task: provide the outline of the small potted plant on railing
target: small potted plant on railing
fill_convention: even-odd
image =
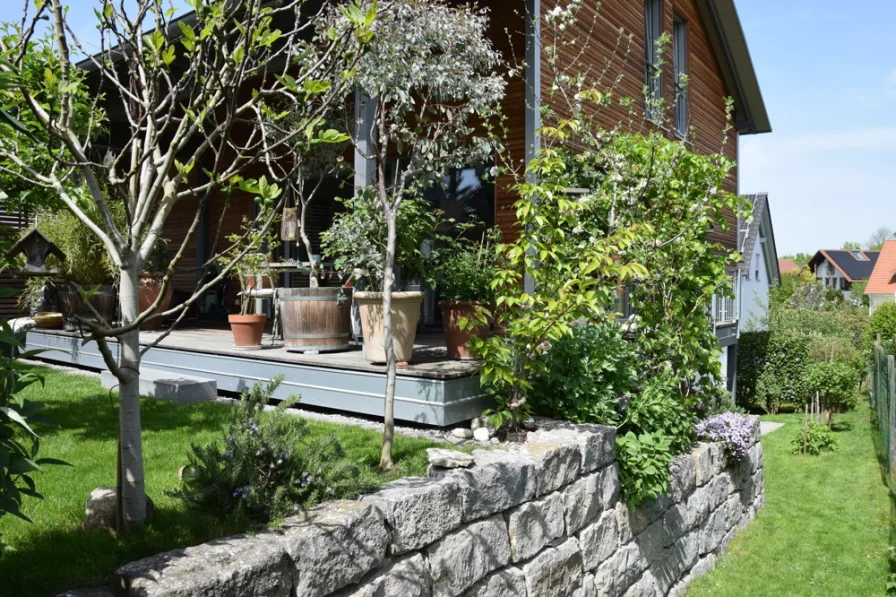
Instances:
[[[267,314],[254,312],[255,299],[259,297],[258,290],[263,288],[262,280],[270,277],[269,254],[277,245],[277,240],[271,232],[258,229],[251,220],[243,219],[243,232],[230,235],[226,238],[231,244],[231,249],[223,254],[217,261],[223,268],[234,262],[241,253],[247,251],[231,270],[230,275],[239,285],[239,295],[240,313],[227,315],[234,339],[234,347],[245,350],[261,349],[261,343],[267,318]]]
[[[353,276],[355,289],[353,299],[359,306],[367,360],[379,363],[385,362],[385,338],[382,302],[383,296],[385,255],[387,243],[385,219],[368,189],[357,196],[342,201],[346,209],[336,215],[330,229],[322,234],[322,247],[327,258],[333,260],[336,270]],[[394,347],[397,362],[411,361],[419,314],[424,292],[405,290],[411,283],[422,282],[432,259],[422,248],[424,242],[435,239],[442,220],[441,213],[434,209],[425,201],[416,198],[405,201],[398,214],[397,228],[402,231],[395,248],[395,263],[399,272],[392,284],[392,308]]]
[[[140,312],[146,311],[156,300],[162,289],[162,279],[170,263],[167,240],[159,238],[144,265],[144,271],[141,275],[138,283],[139,287],[138,303]],[[168,283],[163,299],[158,307],[154,310],[153,314],[163,312],[169,308],[173,294],[173,287]],[[146,319],[140,327],[145,330],[154,330],[160,328],[163,322],[163,317]]]
[[[493,295],[491,284],[494,277],[495,252],[493,247],[498,231],[485,232],[479,242],[470,241],[463,237],[449,243],[439,252],[433,272],[432,284],[437,287],[441,299],[438,304],[440,309],[448,356],[456,360],[471,360],[476,358],[467,347],[471,337],[487,338],[488,327],[476,313],[484,307],[492,309]]]

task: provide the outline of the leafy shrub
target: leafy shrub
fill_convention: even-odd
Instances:
[[[572,333],[555,342],[544,356],[544,371],[534,379],[530,394],[534,412],[545,416],[580,423],[591,423],[615,425],[620,421],[620,401],[629,396],[634,383],[633,359],[634,355],[631,345],[624,339],[618,326],[608,324],[598,326],[586,325],[574,327]]]
[[[293,401],[282,401],[275,410],[264,412],[265,406],[283,379],[277,377],[268,384],[256,383],[251,390],[245,390],[233,412],[226,436],[221,445],[216,442],[208,446],[191,445],[188,467],[184,470],[182,487],[171,493],[198,507],[214,512],[223,517],[245,518],[254,522],[267,523],[328,499],[349,498],[369,488],[357,485],[358,470],[356,465],[338,464],[344,457],[341,445],[333,438],[310,439],[308,426],[304,420],[283,412]]]
[[[869,361],[862,351],[845,338],[834,336],[822,336],[816,335],[811,337],[809,344],[809,357],[812,362],[817,363],[832,362],[845,364],[854,370],[860,377],[866,374]]]
[[[867,328],[867,336],[869,344],[874,342],[879,334],[883,341],[896,341],[896,302],[888,302],[879,306],[870,317]]]
[[[32,357],[42,351],[29,351],[17,356],[16,352],[23,348],[7,322],[0,320],[0,520],[8,513],[31,523],[31,519],[20,510],[25,497],[43,499],[42,495],[36,491],[36,485],[32,477],[33,473],[41,471],[44,465],[67,463],[49,458],[37,458],[39,447],[39,438],[30,425],[42,420],[39,415],[43,404],[29,401],[20,395],[21,391],[33,383],[44,383],[39,375],[16,366],[16,359]],[[9,548],[0,541],[0,553]]]
[[[771,332],[766,330],[743,332],[738,340],[737,349],[737,386],[738,398],[741,403],[754,407],[761,407],[756,398],[757,385],[766,365],[768,352],[768,346],[771,336]]]
[[[837,440],[829,426],[815,422],[809,422],[807,426],[805,441],[802,428],[793,439],[791,443],[794,447],[793,452],[797,454],[803,453],[805,443],[805,452],[810,455],[820,455],[825,451],[832,451],[836,450],[837,444]]]
[[[857,371],[848,365],[841,363],[815,363],[807,367],[805,374],[806,387],[812,397],[817,393],[823,408],[831,412],[843,412],[854,408],[856,404],[858,387],[861,377]]]
[[[669,466],[674,456],[670,444],[670,438],[660,433],[645,433],[637,434],[630,431],[623,435],[617,435],[616,443],[620,482],[623,499],[633,506],[637,506],[644,501],[667,494],[670,477]]]
[[[752,442],[753,424],[749,418],[743,415],[734,413],[725,413],[712,416],[697,423],[695,429],[698,439],[710,442],[722,442],[727,457],[735,461],[743,459],[746,455]]]
[[[746,414],[746,410],[740,406],[734,403],[729,392],[723,387],[718,386],[714,391],[699,391],[697,394],[697,401],[691,409],[697,418],[704,419],[714,415],[730,413]]]
[[[801,403],[806,399],[806,392],[803,376],[804,371],[809,362],[809,338],[804,334],[790,331],[778,332],[746,332],[739,343],[738,354],[738,375],[740,394],[742,401],[771,413],[776,413],[782,401]],[[741,342],[744,342],[746,356],[742,359]]]

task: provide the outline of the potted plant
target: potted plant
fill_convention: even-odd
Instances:
[[[236,261],[231,270],[231,276],[239,285],[239,298],[240,310],[239,314],[229,314],[228,319],[234,339],[234,347],[245,350],[255,350],[260,349],[267,317],[265,313],[254,313],[254,306],[257,293],[263,286],[257,282],[261,278],[270,277],[269,254],[279,244],[271,232],[258,229],[248,218],[243,218],[243,232],[230,235],[226,238],[231,244],[231,249],[223,254],[218,260],[219,265],[226,267]],[[245,255],[238,257],[245,251]]]
[[[336,269],[354,278],[353,299],[359,307],[367,361],[381,363],[386,361],[383,300],[385,254],[387,245],[386,226],[382,212],[375,203],[376,199],[368,189],[355,197],[341,201],[346,208],[336,215],[330,229],[322,234],[322,244],[325,255],[333,261]],[[398,214],[397,228],[402,230],[395,248],[395,261],[399,273],[390,282],[393,289],[392,297],[393,343],[397,362],[411,362],[418,319],[424,295],[423,291],[407,291],[407,286],[414,282],[422,282],[432,259],[422,248],[424,242],[436,238],[442,220],[441,214],[422,199],[413,198],[405,201]]]
[[[155,244],[151,253],[144,266],[144,272],[140,274],[139,283],[138,307],[140,311],[144,312],[154,304],[162,290],[162,279],[170,262],[168,251],[167,240],[160,238]],[[169,308],[173,294],[173,287],[168,284],[161,302],[152,314],[163,312]],[[140,327],[145,330],[154,330],[160,328],[163,322],[162,317],[145,320]]]
[[[65,254],[65,260],[60,261],[51,256],[47,264],[59,270],[59,280],[28,279],[26,296],[32,300],[45,295],[54,288],[58,292],[59,302],[64,318],[71,324],[76,318],[95,319],[97,314],[109,325],[115,320],[117,307],[116,290],[113,284],[116,269],[100,240],[88,230],[76,216],[66,209],[43,211],[36,216],[36,228]],[[123,216],[123,205],[114,202],[109,204],[115,217]]]
[[[470,242],[462,237],[441,250],[437,256],[432,283],[437,287],[440,298],[438,305],[440,309],[448,356],[456,360],[470,360],[475,359],[468,346],[471,337],[487,338],[488,326],[477,313],[485,304],[491,309],[493,293],[491,287],[495,269],[495,260],[493,246],[497,231],[491,231],[483,235],[481,242]]]

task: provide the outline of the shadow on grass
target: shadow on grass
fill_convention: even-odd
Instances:
[[[114,570],[127,563],[173,549],[199,544],[220,537],[235,534],[244,530],[246,525],[233,521],[221,521],[200,511],[183,507],[157,507],[153,518],[143,529],[117,538],[103,531],[86,531],[76,526],[57,528],[34,536],[25,544],[16,546],[17,551],[4,554],[0,561],[1,594],[28,597],[52,596],[69,589],[88,587],[108,587]]]
[[[853,430],[853,424],[849,422],[833,422],[830,427],[831,431],[836,432],[847,432]]]
[[[117,437],[118,417],[118,400],[117,393],[110,394],[104,390],[85,392],[74,400],[47,402],[41,414],[61,429],[43,427],[42,435],[51,435],[63,430],[74,433],[78,439],[91,440],[113,440]],[[229,419],[230,410],[226,404],[202,404],[184,405],[144,397],[141,401],[141,422],[143,431],[167,431],[182,430],[191,434],[225,428]]]

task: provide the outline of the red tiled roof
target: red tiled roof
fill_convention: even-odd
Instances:
[[[792,259],[786,258],[779,258],[778,263],[780,274],[787,274],[793,272],[797,272],[801,270],[801,267],[795,263]]]
[[[894,294],[896,291],[896,240],[886,240],[882,249],[880,255],[866,287],[865,294]]]

